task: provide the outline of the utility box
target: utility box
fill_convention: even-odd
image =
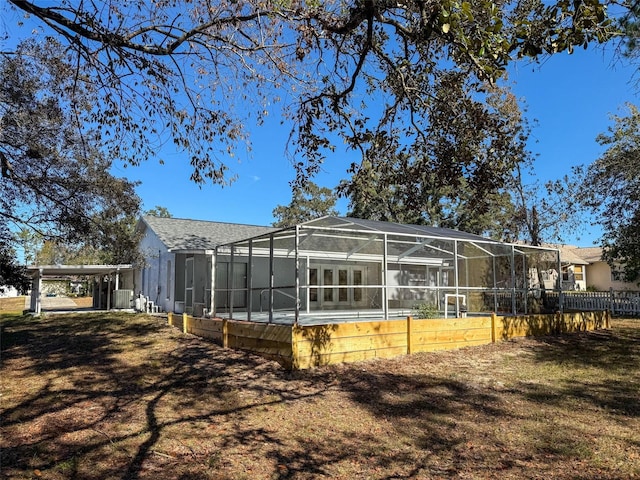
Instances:
[[[118,290],[114,290],[113,295],[113,309],[131,309],[133,304],[133,298],[134,294],[133,290],[127,289],[122,289]]]

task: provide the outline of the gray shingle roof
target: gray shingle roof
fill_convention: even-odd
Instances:
[[[577,247],[574,251],[578,256],[586,261],[586,262],[591,263],[602,261],[602,257],[603,251],[601,247]]]
[[[257,226],[219,222],[149,216],[143,216],[142,221],[156,234],[169,250],[203,250],[212,249],[219,245],[260,235],[278,230],[272,227]]]

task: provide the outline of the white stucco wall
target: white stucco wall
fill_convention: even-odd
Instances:
[[[147,230],[144,235],[140,243],[140,250],[145,259],[144,264],[140,268],[136,270],[136,295],[140,293],[148,297],[164,311],[172,311],[175,298],[174,290],[175,266],[175,255],[167,251],[166,247],[152,231]],[[169,275],[167,275],[168,268],[170,268]],[[168,277],[170,284],[167,284]]]

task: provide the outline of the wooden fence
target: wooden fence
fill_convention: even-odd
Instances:
[[[569,310],[584,311],[607,310],[613,315],[640,316],[640,291],[619,291],[612,290],[601,292],[563,292],[563,310]]]
[[[276,360],[288,368],[304,369],[322,365],[355,362],[373,358],[388,358],[411,353],[454,349],[498,342],[518,337],[586,331],[609,327],[609,311],[591,311],[559,314],[537,315],[471,317],[450,319],[416,319],[409,317],[405,320],[395,320],[302,326],[268,324],[212,318],[195,318],[184,314],[180,315],[168,314],[168,323],[179,328],[184,332],[210,339],[225,347],[251,351]]]

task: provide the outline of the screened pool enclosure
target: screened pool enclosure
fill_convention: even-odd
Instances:
[[[331,323],[343,321],[401,318],[426,312],[439,318],[491,313],[516,314],[554,311],[559,308],[559,290],[558,273],[561,269],[558,250],[498,242],[478,236],[448,229],[347,218],[324,217],[297,226],[217,247],[215,257],[213,295],[214,315],[239,320],[282,323]]]

